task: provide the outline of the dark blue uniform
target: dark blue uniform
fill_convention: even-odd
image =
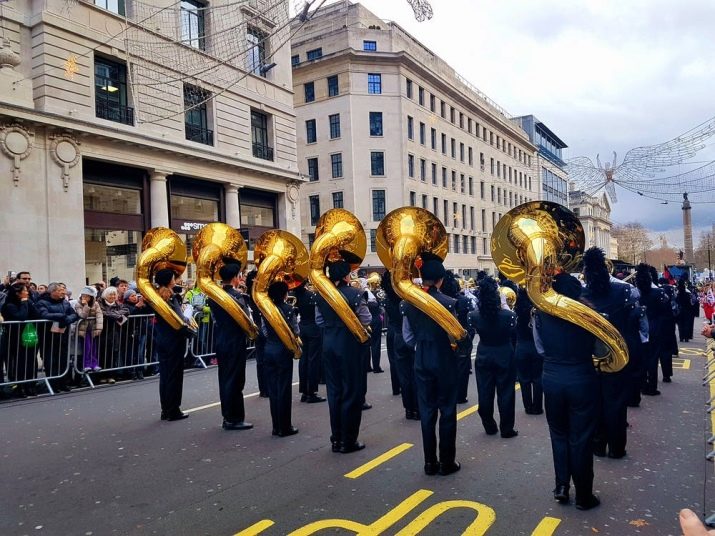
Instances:
[[[372,320],[370,324],[371,329],[370,338],[370,344],[371,366],[373,372],[382,372],[382,369],[380,365],[381,353],[382,331],[382,318],[383,310],[379,302],[375,299],[367,302],[368,308],[372,316]]]
[[[537,347],[544,357],[543,382],[546,416],[550,431],[557,488],[563,486],[568,490],[572,478],[576,489],[576,500],[586,501],[592,496],[593,474],[593,436],[597,425],[599,391],[597,374],[592,359],[595,337],[581,327],[553,316],[537,311],[534,319]]]
[[[645,306],[649,329],[649,341],[642,346],[642,353],[643,366],[641,390],[644,395],[658,395],[658,364],[663,354],[670,351],[668,330],[672,317],[672,311],[669,299],[662,289],[652,288],[647,292],[642,294],[640,298],[641,305]]]
[[[609,457],[619,458],[624,456],[627,439],[627,406],[630,395],[629,385],[631,381],[633,368],[637,367],[637,359],[631,363],[632,358],[636,356],[640,343],[637,320],[640,310],[637,301],[631,292],[632,287],[628,284],[612,283],[608,294],[595,295],[586,288],[583,295],[599,313],[607,315],[608,319],[625,339],[629,352],[629,363],[619,372],[598,374],[600,393],[600,405],[599,420],[595,435],[594,454],[605,457],[607,445]]]
[[[495,434],[498,430],[494,415],[494,399],[496,394],[500,418],[499,429],[504,437],[513,435],[514,427],[516,370],[512,340],[516,325],[516,318],[513,312],[501,308],[495,318],[489,318],[477,311],[470,312],[470,321],[479,336],[475,366],[475,372],[478,392],[479,412],[485,431],[489,434]]]
[[[401,394],[402,402],[407,418],[412,419],[417,418],[419,412],[416,391],[414,363],[414,349],[405,343],[402,333],[402,326],[404,309],[407,305],[405,301],[400,302],[399,296],[392,299],[388,298],[386,302],[386,310],[388,319],[387,336],[387,350],[391,368],[395,370],[398,377],[398,386],[397,393],[393,383],[393,394]]]
[[[154,333],[155,337],[155,346],[159,364],[159,384],[162,415],[170,418],[180,411],[183,389],[183,380],[184,358],[187,337],[185,330],[176,330],[157,314]],[[168,299],[168,304],[179,317],[183,318],[181,295],[174,294]]]
[[[334,450],[349,450],[356,444],[359,432],[364,396],[366,374],[364,358],[366,345],[360,343],[322,296],[317,296],[317,312],[321,315],[315,319],[323,331],[323,341],[322,354],[331,422],[331,440]],[[341,281],[337,288],[350,308],[357,314],[363,324],[366,323],[361,316],[367,315],[367,324],[370,319],[361,291],[351,287]]]
[[[296,303],[300,316],[299,324],[302,343],[303,341],[302,352],[299,363],[299,391],[306,398],[317,393],[320,375],[320,358],[322,350],[322,334],[315,321],[315,308],[317,301],[317,294],[302,287],[295,289]]]
[[[265,338],[264,358],[265,376],[267,384],[274,435],[289,435],[292,427],[291,420],[291,384],[293,373],[293,352],[285,346],[276,333],[271,325],[266,322],[264,318],[261,330]],[[292,330],[298,336],[298,326],[294,308],[286,303],[275,304]]]
[[[456,356],[447,333],[431,318],[411,304],[405,303],[404,308],[403,336],[407,344],[415,344],[415,376],[421,424],[425,465],[437,463],[437,442],[435,430],[439,410],[439,462],[447,467],[455,462],[456,444],[457,363]],[[428,293],[451,313],[455,314],[456,300],[443,294],[435,287],[430,287]]]
[[[218,366],[218,381],[222,415],[225,421],[233,423],[243,422],[245,418],[243,391],[245,384],[246,352],[246,335],[231,316],[214,301],[209,300],[208,304],[215,323],[215,347]],[[245,296],[228,284],[222,288],[229,294],[246,313],[250,315]]]
[[[458,343],[456,353],[458,370],[457,375],[457,399],[458,403],[467,403],[467,398],[469,377],[471,369],[471,356],[473,348],[473,339],[476,333],[474,328],[469,321],[469,314],[474,308],[471,300],[461,293],[456,296],[457,302],[455,308],[457,317],[461,325],[467,332],[467,337]]]
[[[390,366],[390,372],[392,388],[392,394],[397,395],[402,393],[400,375],[397,360],[398,358],[395,347],[395,338],[398,332],[403,345],[405,344],[401,337],[402,317],[400,310],[400,301],[398,297],[392,299],[388,296],[385,301],[384,307],[387,318],[386,346],[388,359]],[[414,409],[416,409],[416,398],[415,403]],[[405,403],[403,394],[403,404]],[[405,406],[406,411],[408,406]]]
[[[517,376],[520,386],[524,406],[526,414],[537,415],[543,413],[543,390],[542,385],[543,359],[538,353],[535,346],[531,324],[531,310],[526,310],[521,313],[517,312],[516,337],[515,357],[517,372]]]

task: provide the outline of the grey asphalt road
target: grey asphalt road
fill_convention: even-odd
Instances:
[[[661,386],[662,396],[645,398],[640,408],[630,410],[628,456],[621,460],[595,459],[595,488],[602,500],[602,506],[586,513],[554,502],[551,451],[545,417],[525,415],[517,394],[517,438],[507,440],[484,434],[475,411],[476,387],[472,376],[468,404],[460,406],[457,455],[463,470],[451,476],[424,476],[419,422],[405,420],[399,397],[392,396],[388,374],[369,374],[369,400],[375,407],[363,413],[361,436],[368,448],[348,455],[331,453],[327,404],[301,404],[294,385],[293,420],[301,433],[287,438],[272,437],[268,400],[256,396],[255,363],[247,364],[246,417],[256,425],[251,431],[222,431],[215,369],[186,372],[183,408],[192,412],[188,420],[170,423],[159,421],[158,382],[154,379],[0,404],[0,535],[223,535],[394,534],[455,535],[459,534],[518,535],[680,535],[676,512],[686,505],[699,513],[715,511],[711,463],[704,460],[712,424],[704,405],[711,393],[701,383],[705,361],[703,338],[683,346],[672,383]]]

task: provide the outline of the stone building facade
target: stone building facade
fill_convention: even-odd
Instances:
[[[540,196],[539,178],[533,173],[535,148],[521,127],[502,109],[464,79],[445,62],[394,22],[384,21],[359,4],[343,1],[325,7],[296,33],[291,44],[298,147],[298,165],[307,182],[301,186],[302,238],[310,244],[318,217],[329,208],[342,207],[355,213],[363,224],[368,238],[368,253],[362,265],[367,268],[382,266],[375,252],[375,232],[383,215],[399,207],[411,205],[429,209],[444,223],[451,242],[447,266],[473,276],[479,268],[495,273],[490,251],[491,233],[498,219],[512,207]]]
[[[585,192],[576,189],[574,183],[571,183],[571,191],[569,191],[569,207],[579,218],[584,228],[586,240],[586,248],[597,246],[603,250],[607,258],[616,258],[617,250],[612,247],[618,243],[613,244],[611,233],[612,223],[610,218],[611,208],[605,193],[595,196],[590,195]]]
[[[74,288],[116,275],[131,279],[144,232],[159,225],[175,228],[190,246],[194,235],[206,222],[221,221],[242,229],[251,244],[264,229],[279,227],[300,234],[299,187],[289,46],[279,47],[271,40],[255,41],[256,53],[270,51],[274,65],[249,71],[245,64],[226,64],[225,68],[238,82],[226,89],[213,86],[210,77],[190,79],[195,91],[214,97],[187,112],[187,83],[177,65],[160,64],[169,80],[153,97],[178,100],[179,113],[158,122],[140,122],[134,111],[146,95],[132,92],[132,66],[120,34],[127,21],[124,13],[135,5],[119,1],[15,0],[3,5],[4,42],[0,51],[0,169],[4,195],[0,196],[2,270],[31,270],[36,282],[65,281]],[[208,38],[186,39],[184,33],[212,27],[212,12],[197,2],[182,2],[181,11],[163,11],[163,15],[178,17],[161,28],[140,28],[130,21],[136,39],[146,39],[170,49],[177,46],[193,65],[199,65],[214,52]],[[268,35],[273,22],[247,13],[259,28],[245,31]],[[170,39],[162,31],[178,33]],[[246,4],[260,7],[260,0]],[[141,5],[152,8],[152,0]]]

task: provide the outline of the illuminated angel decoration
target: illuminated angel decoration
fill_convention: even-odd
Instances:
[[[706,146],[705,141],[715,134],[715,118],[712,118],[670,141],[654,145],[634,148],[628,151],[622,161],[618,164],[616,152],[613,153],[613,161],[601,165],[600,156],[596,156],[596,165],[586,156],[575,157],[567,161],[569,177],[574,180],[580,189],[592,194],[604,188],[613,202],[617,202],[616,185],[645,197],[649,197],[663,201],[675,200],[685,192],[698,192],[715,191],[715,160],[699,168],[675,175],[655,178],[664,173],[669,167],[684,164]]]

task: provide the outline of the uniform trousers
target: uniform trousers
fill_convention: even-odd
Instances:
[[[627,404],[629,397],[628,385],[629,381],[628,369],[612,373],[599,373],[598,378],[600,393],[600,409],[597,429],[595,433],[594,446],[594,452],[600,455],[605,455],[606,446],[611,457],[621,457],[625,454],[627,438]]]
[[[238,345],[216,346],[216,356],[218,364],[218,378],[221,409],[223,419],[229,422],[243,422],[245,418],[245,411],[243,393],[245,382],[246,359],[244,347],[246,343]]]
[[[291,408],[292,404],[291,387],[291,382],[293,374],[293,353],[284,346],[280,341],[267,339],[264,351],[264,359],[265,375],[270,403],[270,408],[274,432],[287,432],[291,427]]]
[[[162,412],[169,414],[180,410],[183,390],[183,385],[184,355],[186,348],[186,338],[179,336],[165,337],[157,340],[157,350],[159,365],[159,372],[160,376],[159,380],[160,400]]]
[[[462,403],[467,400],[469,377],[472,365],[471,358],[473,347],[473,343],[472,339],[468,338],[465,340],[460,342],[456,351],[457,363],[457,401]]]
[[[386,347],[388,360],[390,368],[390,375],[392,391],[393,396],[401,393],[400,376],[398,370],[397,359],[395,347],[395,336],[398,328],[388,325],[386,336]]]
[[[259,333],[255,341],[255,349],[256,371],[258,385],[260,394],[263,395],[267,395],[267,382],[264,364],[264,350],[266,342],[265,336]]]
[[[370,350],[373,372],[381,369],[380,363],[381,357],[382,329],[381,324],[374,324],[370,326],[372,330],[370,334]]]
[[[309,336],[302,332],[301,339],[303,343],[302,352],[299,362],[299,392],[306,395],[317,394],[320,374],[320,363],[322,348],[322,339],[319,335],[315,336]]]
[[[543,410],[543,390],[542,385],[543,359],[537,352],[534,343],[530,340],[516,342],[515,358],[517,370],[517,377],[520,384],[520,388],[524,407],[527,413],[541,413]]]
[[[654,394],[658,386],[658,365],[661,353],[664,351],[664,347],[660,340],[655,340],[644,344],[642,348],[643,352],[642,357],[642,378],[641,389],[644,394]]]
[[[515,417],[515,390],[516,372],[510,343],[502,346],[487,346],[480,343],[478,347],[475,368],[479,407],[478,411],[485,429],[489,433],[494,433],[498,430],[494,415],[494,399],[496,394],[500,420],[499,428],[503,434],[513,430]]]

